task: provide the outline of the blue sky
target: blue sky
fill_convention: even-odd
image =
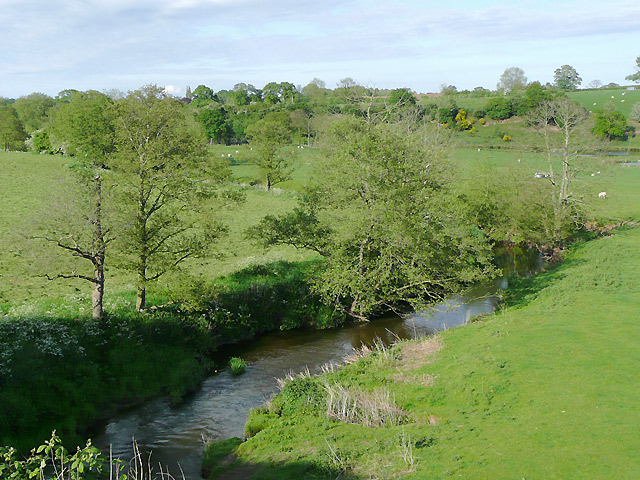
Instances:
[[[343,77],[350,77],[363,85],[381,88],[407,87],[417,92],[436,92],[442,84],[454,84],[460,89],[482,86],[493,89],[506,68],[521,67],[530,81],[552,82],[554,70],[564,64],[572,65],[583,79],[583,86],[594,80],[626,84],[624,77],[634,72],[635,60],[640,54],[640,2],[636,1],[465,1],[435,2],[431,1],[233,0],[0,0],[0,96],[16,98],[36,91],[54,95],[65,88],[105,90],[114,88],[127,91],[151,82],[171,88],[177,95],[202,83],[218,91],[243,81],[261,88],[265,83],[286,81],[304,86],[317,76],[333,89]]]

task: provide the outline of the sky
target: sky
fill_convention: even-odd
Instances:
[[[640,4],[637,0],[527,1],[460,0],[446,2],[403,0],[0,0],[0,97],[16,98],[36,91],[54,96],[63,89],[129,91],[151,83],[163,86],[178,96],[202,84],[219,91],[243,82],[261,88],[268,82],[289,82],[303,87],[315,78],[323,80],[329,88],[335,88],[338,81],[348,76],[364,86],[380,88],[409,88],[417,93],[438,92],[443,84],[454,85],[460,90],[482,86],[493,90],[506,68],[521,67],[529,81],[553,82],[553,71],[566,63],[574,67],[583,80],[583,88],[594,80],[628,84],[624,77],[635,72],[636,57],[640,56]]]

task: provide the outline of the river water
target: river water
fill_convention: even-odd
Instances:
[[[152,452],[151,463],[157,472],[159,463],[177,478],[181,478],[183,470],[186,480],[201,480],[200,463],[204,441],[216,440],[243,436],[243,427],[249,410],[264,403],[277,389],[277,379],[291,372],[297,373],[307,369],[316,374],[322,365],[330,362],[337,363],[363,344],[371,345],[377,337],[388,344],[399,338],[405,339],[425,335],[464,324],[473,316],[494,311],[500,290],[507,288],[507,278],[512,273],[528,277],[543,269],[542,260],[537,251],[529,251],[522,255],[501,257],[504,276],[487,285],[482,285],[423,312],[417,312],[405,317],[389,316],[373,321],[325,331],[307,330],[270,334],[251,342],[226,347],[219,352],[216,359],[216,365],[226,365],[230,356],[241,356],[247,363],[247,371],[241,376],[232,376],[228,368],[223,368],[203,382],[199,389],[179,404],[173,406],[168,398],[158,398],[114,417],[93,434],[94,444],[108,454],[110,444],[114,455],[129,460],[132,456],[132,438],[136,441],[145,459]]]

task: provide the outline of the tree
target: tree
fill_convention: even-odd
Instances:
[[[28,138],[22,123],[15,109],[12,105],[0,105],[0,145],[4,151],[13,150],[24,150],[24,141]]]
[[[636,59],[636,65],[635,67],[637,71],[636,72],[625,77],[626,80],[632,81],[636,83],[640,83],[640,57],[639,55]]]
[[[270,190],[273,185],[289,179],[291,171],[291,161],[280,152],[281,148],[290,143],[291,135],[291,122],[287,113],[277,114],[273,113],[246,128],[246,133],[249,140],[249,144],[253,150],[255,162],[260,168],[265,176],[267,190]]]
[[[497,90],[502,90],[506,92],[511,92],[515,90],[524,89],[527,84],[527,79],[525,75],[523,70],[517,67],[511,67],[507,68],[501,76],[499,81],[497,85]]]
[[[203,108],[196,116],[197,120],[203,124],[207,137],[219,144],[224,142],[228,138],[229,132],[229,127],[227,113],[224,108]]]
[[[416,306],[439,300],[474,281],[491,275],[490,248],[481,235],[474,236],[473,229],[457,208],[448,192],[444,178],[447,168],[440,156],[415,134],[407,134],[406,130],[384,123],[372,125],[365,120],[351,117],[336,122],[330,127],[325,146],[326,157],[321,167],[319,184],[309,188],[294,211],[279,217],[268,216],[252,232],[266,245],[287,244],[319,253],[326,261],[314,280],[314,289],[325,301],[355,318],[363,320],[387,309],[400,309],[410,304]]]
[[[46,94],[38,93],[32,93],[32,94],[18,98],[14,104],[15,109],[24,125],[28,134],[41,128],[44,124],[47,117],[47,112],[56,104],[55,100]]]
[[[562,244],[564,239],[580,222],[579,200],[573,197],[570,185],[575,174],[574,159],[584,152],[584,144],[578,140],[579,126],[588,118],[588,111],[565,96],[552,101],[545,102],[529,115],[528,121],[543,137],[548,168],[548,172],[540,172],[541,178],[546,178],[551,184],[551,197],[553,204],[553,224],[550,229],[548,241],[555,246]],[[561,172],[554,171],[554,161],[558,157],[561,161]],[[553,129],[558,129],[560,133],[559,138],[554,134]]]
[[[484,110],[489,117],[495,120],[503,120],[511,117],[513,114],[512,104],[511,99],[503,97],[494,97],[489,100],[485,106]]]
[[[50,278],[78,278],[92,282],[92,315],[94,319],[103,319],[103,301],[105,282],[105,257],[108,245],[113,239],[110,228],[105,225],[104,210],[103,177],[109,156],[114,153],[114,112],[110,98],[96,91],[74,92],[66,102],[60,103],[54,113],[50,131],[56,142],[62,142],[66,145],[67,151],[76,157],[74,168],[79,189],[77,197],[68,201],[69,205],[64,206],[64,219],[52,216],[46,232],[36,237],[56,245],[74,256],[91,262],[93,272],[91,276],[75,272],[58,274]]]
[[[603,85],[603,83],[599,80],[598,79],[591,81],[587,86],[588,88],[593,89],[600,89]]]
[[[214,93],[212,89],[204,85],[199,85],[192,93],[191,101],[191,105],[196,108],[198,108],[206,106],[217,101],[216,95]]]
[[[613,110],[596,113],[595,118],[594,125],[591,131],[594,135],[611,140],[626,140],[633,130],[633,128],[627,124],[625,116],[621,113]]]
[[[206,172],[205,139],[201,132],[195,130],[180,102],[166,96],[162,89],[153,84],[132,92],[124,99],[116,103],[117,110],[116,131],[117,154],[114,166],[122,193],[122,206],[125,217],[123,233],[120,237],[123,251],[131,257],[123,264],[137,273],[137,294],[136,309],[145,309],[147,285],[178,266],[187,259],[204,255],[211,241],[223,231],[222,226],[212,221],[206,224],[201,217],[207,198],[213,196],[217,181],[223,177],[220,171]],[[208,176],[214,177],[203,181]]]
[[[555,85],[559,88],[563,90],[574,90],[581,84],[582,80],[579,76],[577,72],[572,66],[568,65],[564,65],[554,71],[554,79]]]

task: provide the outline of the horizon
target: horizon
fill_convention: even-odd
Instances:
[[[149,83],[163,86],[176,95],[184,97],[186,86],[206,85],[215,91],[232,89],[236,83],[252,84],[259,88],[270,82],[287,82],[303,87],[315,78],[323,80],[332,90],[341,78],[350,77],[363,86],[382,89],[408,88],[417,93],[438,93],[443,83],[466,91],[480,86],[494,91],[502,72],[513,66],[523,69],[529,82],[552,83],[554,70],[565,64],[573,66],[582,78],[582,89],[594,80],[626,86],[625,76],[635,72],[635,59],[640,53],[636,40],[640,27],[640,4],[622,0],[603,5],[595,0],[555,2],[514,2],[506,5],[494,0],[484,2],[482,8],[467,0],[443,8],[434,2],[384,0],[373,5],[361,0],[345,1],[330,0],[319,5],[308,0],[279,0],[266,4],[253,0],[139,0],[133,3],[120,0],[61,1],[54,10],[43,0],[0,0],[0,15],[5,31],[0,39],[1,97],[18,98],[38,91],[53,97],[65,89],[129,92]]]

